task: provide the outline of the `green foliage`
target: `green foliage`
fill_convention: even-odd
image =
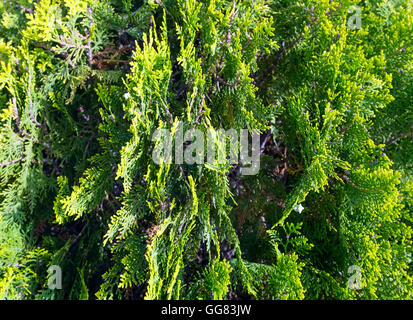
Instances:
[[[0,299],[227,299],[240,298],[269,299],[413,299],[412,253],[413,201],[412,149],[413,97],[413,6],[410,0],[341,1],[195,0],[136,1],[126,0],[17,0],[0,4]],[[173,148],[179,148],[179,131],[195,128],[206,134],[210,129],[258,130],[261,134],[260,172],[248,177],[228,158],[225,163],[194,164],[169,162],[155,163],[151,153],[164,141],[152,139],[157,130],[171,131]],[[358,5],[361,9],[362,29],[349,29],[349,6]],[[62,267],[62,289],[50,289],[50,265]],[[354,266],[360,271],[361,288],[349,286]],[[213,143],[221,150],[230,149],[225,140],[213,136]]]

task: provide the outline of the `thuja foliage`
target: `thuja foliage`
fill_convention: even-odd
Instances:
[[[0,2],[0,299],[413,299],[412,239],[413,215],[412,141],[413,105],[413,3],[409,0],[345,1],[195,0],[16,0]],[[165,129],[172,133],[174,147],[185,151],[189,144],[179,144],[177,133],[181,125],[183,130],[244,129],[261,132],[260,169],[257,175],[243,175],[239,165],[218,162],[201,164],[166,162],[155,164],[151,153],[161,141],[151,139],[156,130]],[[62,268],[61,289],[51,286],[53,265]],[[226,141],[215,137],[213,143],[220,149],[230,148]],[[350,19],[359,19],[362,25],[353,29]]]

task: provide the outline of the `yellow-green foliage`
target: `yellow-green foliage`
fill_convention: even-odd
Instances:
[[[413,195],[412,161],[413,85],[413,3],[409,0],[334,1],[286,0],[140,0],[18,0],[0,2],[0,299],[220,299],[247,297],[259,299],[413,299],[412,257]],[[257,175],[243,176],[239,166],[230,162],[198,164],[155,163],[151,153],[162,143],[151,138],[158,129],[171,132],[171,145],[177,149],[178,131],[196,128],[205,134],[211,129],[258,130],[261,134],[260,170]],[[56,265],[63,269],[62,290],[48,288],[49,267]],[[353,4],[361,9],[361,29],[350,28],[348,22]],[[235,145],[215,136],[212,142],[222,151]],[[360,273],[360,288],[349,285],[354,270]]]

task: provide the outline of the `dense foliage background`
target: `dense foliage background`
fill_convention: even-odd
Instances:
[[[413,219],[412,137],[413,125],[413,4],[411,0],[339,1],[273,0],[15,0],[0,2],[0,299],[413,299],[412,231]],[[156,129],[175,130],[181,120],[185,129],[261,129],[261,163],[258,175],[243,176],[238,165],[155,164],[151,156],[155,143],[150,139]],[[59,266],[62,271],[62,289],[53,289],[48,285],[53,275],[49,266]],[[360,18],[361,26],[354,28],[353,22]]]

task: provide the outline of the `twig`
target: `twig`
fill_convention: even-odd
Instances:
[[[232,8],[232,12],[229,19],[229,25],[227,34],[226,38],[226,42],[228,46],[229,45],[231,41],[232,36],[230,30],[232,26],[233,20],[235,16],[239,9],[235,10],[236,6],[236,0],[233,0]]]
[[[22,156],[18,158],[7,162],[4,162],[0,163],[0,167],[2,167],[16,163],[20,161],[25,157],[23,156]]]
[[[195,101],[198,91],[198,87],[195,87],[193,93],[193,97],[190,102],[189,106],[189,110],[191,110],[193,107],[193,105]]]
[[[195,120],[194,125],[195,125],[199,122],[200,118],[204,115],[204,107],[202,103],[201,106],[201,107]],[[203,99],[205,98],[203,95]]]
[[[279,51],[275,61],[274,62],[264,75],[262,79],[256,84],[258,87],[262,85],[268,78],[271,74],[277,67],[282,58],[287,51],[294,47],[297,43],[303,39],[304,35],[304,30],[296,39],[286,46],[283,46]],[[307,27],[308,27],[312,24],[311,23],[307,23]]]
[[[25,131],[25,130],[21,128],[20,123],[20,119],[17,106],[16,99],[14,96],[12,99],[12,105],[15,117],[16,117],[16,125],[18,130],[18,134],[23,134],[26,138],[35,140]]]
[[[50,147],[50,144],[47,142],[42,142],[37,139],[36,139],[26,132],[20,125],[20,119],[19,115],[16,100],[14,96],[12,99],[12,104],[13,110],[16,120],[16,124],[18,131],[17,135],[18,134],[23,134],[27,139],[32,140],[36,143],[45,145],[46,147]]]
[[[355,188],[362,191],[370,193],[376,193],[384,190],[383,189],[383,188],[378,189],[374,190],[367,189],[356,185],[352,182],[350,178],[345,174],[339,174],[339,176],[340,176],[354,188]]]
[[[90,66],[92,66],[93,60],[93,56],[91,44],[91,39],[90,39],[87,44],[88,56],[88,62]],[[89,26],[90,29],[89,34],[89,38],[93,27],[92,9],[90,8],[88,8],[89,17],[90,21]]]
[[[289,50],[298,44],[304,37],[304,31],[302,31],[298,37],[293,41],[286,46],[284,46],[284,41],[282,47],[279,51],[277,56],[274,62],[264,75],[262,79],[256,82],[256,86],[260,87],[268,78],[271,74],[277,67],[282,58],[285,54]],[[319,20],[319,17],[314,18],[313,13],[314,7],[312,7],[310,11],[310,17],[311,21],[306,24],[306,28],[308,28]],[[325,15],[329,15],[337,11],[340,7],[341,6],[337,6],[334,10],[327,11]]]
[[[29,101],[29,112],[31,120],[34,122],[37,127],[44,129],[43,127],[37,120],[33,113],[33,105],[31,97],[31,86],[32,82],[31,73],[29,69],[28,82],[27,96]]]
[[[84,151],[84,159],[86,159],[87,154],[90,143],[96,135],[96,133],[94,133],[88,140],[87,144]]]
[[[236,0],[233,0],[232,8],[232,12],[229,19],[229,25],[226,37],[226,45],[229,45],[231,41],[232,36],[230,31],[231,31],[232,24],[236,13],[238,12],[238,8],[236,11],[235,8],[236,4]],[[223,68],[224,60],[224,54],[223,54],[220,59],[219,66],[218,64],[218,69],[222,69]]]
[[[402,138],[406,136],[412,135],[413,131],[412,129],[411,131],[403,133],[401,133],[393,139],[389,141],[385,142],[386,147],[388,145],[390,145],[396,143],[398,141]]]
[[[31,70],[29,70],[28,87],[27,91],[27,95],[29,100],[29,111],[31,120],[34,122],[37,127],[41,128],[41,129],[46,136],[48,133],[47,126],[44,122],[44,124],[39,123],[36,118],[33,112],[33,105],[31,95],[31,89],[32,81],[31,74]],[[49,146],[49,144],[46,145]]]
[[[131,62],[128,60],[124,60],[108,59],[103,59],[101,60],[92,60],[91,65],[98,64],[98,65],[104,63],[113,63],[117,64],[121,63],[125,64],[129,64]]]
[[[230,83],[223,79],[217,75],[216,76],[212,76],[212,77],[214,80],[219,82],[223,84],[232,88],[236,88],[238,83],[232,84],[234,83]]]
[[[65,39],[62,37],[61,36],[60,41],[57,42],[60,46],[69,48],[74,49],[80,49],[87,50],[88,48],[88,46],[78,46],[72,43],[68,43],[62,39]]]
[[[264,139],[264,140],[260,146],[260,154],[263,154],[265,147],[266,144],[271,137],[271,131],[269,130],[266,135]]]
[[[70,252],[71,252],[72,249],[79,240],[85,231],[88,225],[88,222],[85,223],[85,224],[78,235],[75,237],[71,244],[69,248],[66,252],[66,254]]]
[[[34,14],[34,13],[33,9],[24,7],[23,6],[19,4],[15,4],[15,7],[21,10],[26,13],[33,14]]]
[[[68,56],[69,55],[65,52],[60,52],[62,53],[56,52],[56,50],[55,49],[44,44],[40,42],[34,42],[34,44],[38,47],[46,50],[54,54],[56,54],[62,56],[65,60]]]
[[[159,95],[162,105],[168,116],[168,120],[170,125],[172,126],[173,118],[173,117],[168,107],[160,95]]]
[[[20,131],[21,131],[20,126],[20,119],[17,107],[16,99],[14,96],[12,99],[12,106],[14,114],[16,118],[16,124],[19,130]]]

